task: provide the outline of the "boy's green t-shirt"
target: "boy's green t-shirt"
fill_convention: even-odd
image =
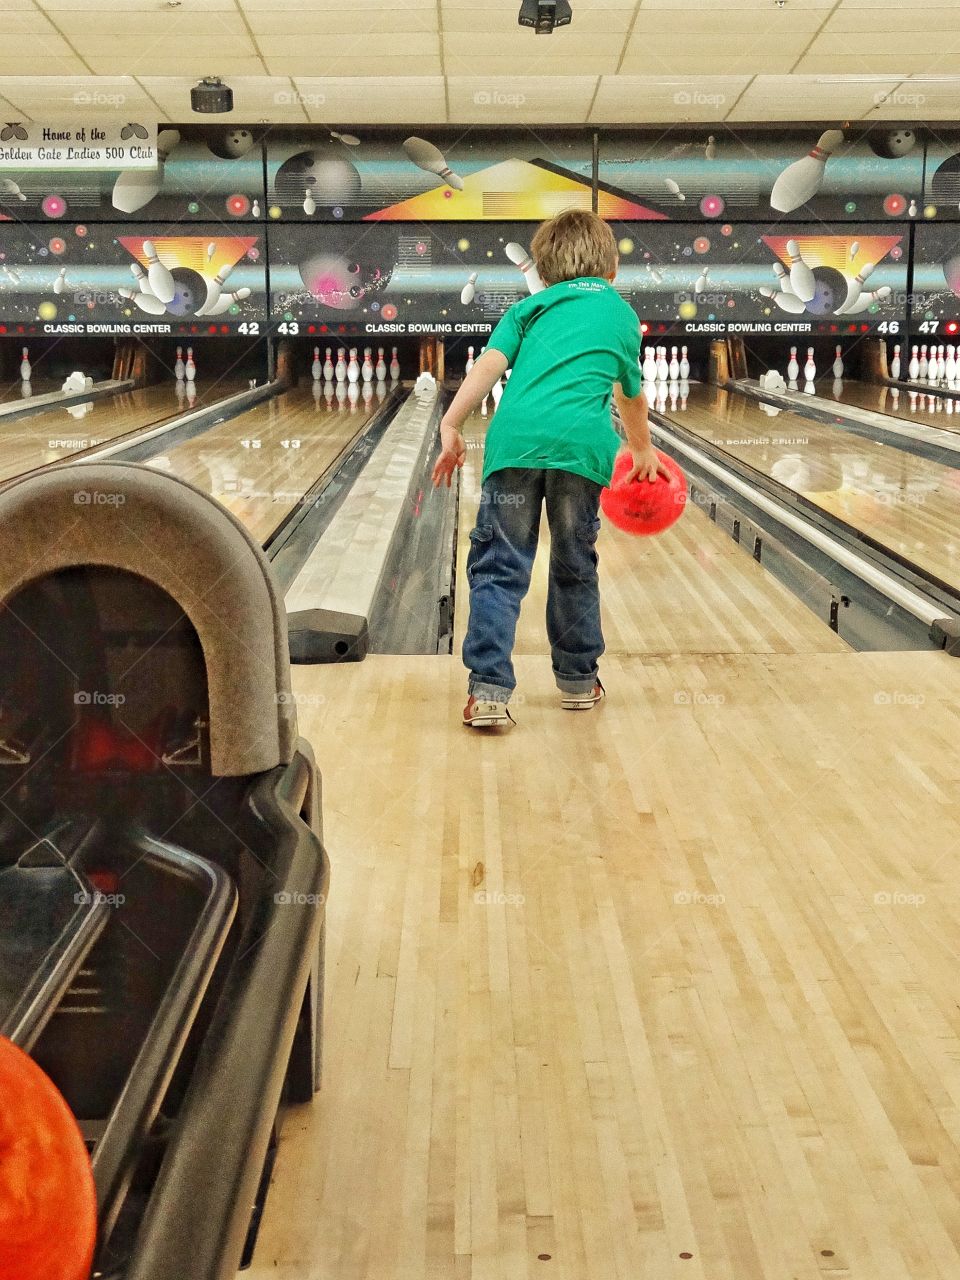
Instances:
[[[637,396],[641,386],[639,321],[635,313],[605,279],[582,278],[558,283],[513,305],[500,321],[486,345],[503,353],[512,372],[487,432],[482,479],[506,467],[567,470],[607,486],[621,441],[611,422],[612,385],[619,381],[626,396]]]

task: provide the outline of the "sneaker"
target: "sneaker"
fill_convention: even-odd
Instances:
[[[574,710],[590,710],[605,697],[605,691],[599,679],[592,690],[586,693],[577,694],[561,693],[561,705],[563,709]]]
[[[503,702],[487,699],[478,699],[471,694],[464,709],[462,721],[465,726],[481,729],[490,728],[504,727],[515,723],[509,712],[507,704]]]

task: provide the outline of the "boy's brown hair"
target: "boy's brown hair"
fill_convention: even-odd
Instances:
[[[596,214],[586,210],[574,209],[562,212],[541,225],[533,237],[531,250],[541,281],[548,286],[564,281],[584,277],[609,277],[615,273],[618,261],[616,241],[610,227]]]

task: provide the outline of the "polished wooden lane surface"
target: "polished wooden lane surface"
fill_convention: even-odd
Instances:
[[[960,842],[960,769],[956,749],[960,664],[942,654],[845,654],[611,655],[605,667],[611,697],[591,714],[560,712],[543,656],[520,656],[519,727],[496,739],[460,728],[464,676],[457,658],[369,658],[362,664],[294,670],[302,730],[315,745],[324,780],[326,838],[334,869],[329,907],[324,1090],[287,1122],[250,1280],[526,1280],[950,1280],[960,1274],[960,1015],[956,1006],[960,924],[955,850]]]
[[[631,538],[603,521],[599,545],[604,634],[609,653],[837,651],[846,647],[828,628],[692,504],[678,523],[657,538]],[[478,506],[484,420],[475,414],[467,426],[468,453],[462,480],[459,539],[461,551],[456,599],[455,643],[459,645],[465,632],[469,597],[463,569]],[[545,616],[549,533],[544,519],[531,588],[523,606],[517,636],[516,653],[546,653]]]
[[[23,418],[0,422],[0,481],[7,480],[37,467],[67,460],[74,454],[115,439],[128,433],[186,412],[191,406],[185,394],[179,394],[173,380],[162,384],[116,394],[77,405],[53,407]],[[192,408],[238,392],[242,384],[221,382],[199,388]]]
[[[960,471],[791,412],[768,413],[749,397],[702,384],[693,384],[690,389],[685,411],[667,409],[664,416],[801,494],[805,498],[953,586],[960,586]]]
[[[264,542],[350,439],[359,432],[380,404],[375,395],[369,406],[328,403],[322,394],[318,399],[308,385],[262,403],[151,460],[150,465],[177,475],[211,494],[238,517],[259,541]]]
[[[24,396],[23,383],[19,378],[0,384],[0,402],[5,403],[23,400],[26,405],[31,398],[60,391],[65,378],[55,379],[40,375],[31,378],[28,387],[30,393]]]
[[[935,388],[925,391],[909,391],[885,384],[873,384],[845,379],[838,382],[831,380],[817,380],[816,395],[850,407],[861,408],[885,414],[909,423],[920,423],[953,432],[960,432],[960,402],[948,396],[937,395]]]

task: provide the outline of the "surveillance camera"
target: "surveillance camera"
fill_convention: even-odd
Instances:
[[[203,79],[191,90],[191,107],[194,112],[205,114],[218,114],[232,112],[234,104],[233,90],[218,77],[203,77]]]
[[[533,27],[536,34],[551,34],[556,27],[570,24],[573,17],[569,0],[522,0],[518,21],[520,26]]]

